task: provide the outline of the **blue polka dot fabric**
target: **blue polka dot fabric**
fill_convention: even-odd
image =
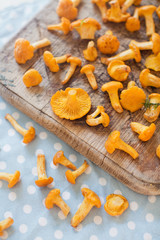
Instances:
[[[60,165],[58,166],[53,165],[53,157],[57,151],[63,150],[66,157],[78,167],[82,165],[84,157],[78,153],[51,133],[43,128],[13,107],[6,102],[0,96],[0,172],[5,172],[12,173],[19,170],[21,174],[21,179],[14,188],[9,189],[5,181],[0,180],[0,221],[8,217],[13,217],[14,223],[11,227],[4,231],[4,235],[0,239],[19,240],[54,240],[58,239],[71,240],[108,240],[112,239],[119,240],[160,240],[160,230],[159,226],[160,220],[160,196],[144,196],[136,193],[129,189],[98,167],[88,160],[89,167],[82,176],[78,178],[75,185],[72,185],[66,180],[65,175],[66,168]],[[8,39],[12,36],[48,2],[48,0],[7,0],[1,1],[0,12],[0,48],[4,45]],[[88,187],[99,195],[102,205],[100,209],[94,207],[82,223],[75,229],[71,227],[70,222],[84,198],[80,189],[84,187]],[[106,196],[112,193],[122,194],[129,200],[129,207],[120,217],[113,217],[107,214],[104,209],[104,204],[106,200]],[[44,201],[50,190],[55,188],[59,188],[61,192],[61,196],[71,209],[70,214],[66,218],[59,208],[55,206],[49,210],[44,206]],[[34,141],[27,145],[22,143],[22,136],[16,132],[5,118],[6,113],[10,113],[18,122],[22,126],[26,128],[30,126],[34,126],[36,130],[36,137]],[[34,184],[37,177],[37,153],[45,154],[46,160],[46,169],[47,175],[54,178],[53,183],[43,188],[39,188]]]

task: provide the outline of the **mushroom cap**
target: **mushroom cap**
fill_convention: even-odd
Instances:
[[[86,18],[84,19],[80,19],[75,21],[71,23],[71,30],[73,30],[75,28],[83,28],[84,26],[89,24],[89,26],[95,26],[97,30],[100,30],[101,28],[101,26],[98,21],[93,18]]]
[[[139,16],[143,16],[141,15],[145,16],[143,15],[153,14],[153,13],[156,9],[157,8],[153,5],[146,5],[139,8]]]
[[[54,155],[53,160],[54,165],[58,165],[56,164],[59,163],[59,158],[60,160],[63,156],[64,158],[64,151],[61,150],[59,151]]]
[[[127,200],[124,196],[116,194],[111,194],[109,195],[108,195],[106,199],[106,203],[104,204],[104,208],[107,213],[112,216],[116,216],[120,215],[128,208],[129,204]]]
[[[105,147],[108,153],[112,154],[115,150],[115,147],[117,146],[115,146],[117,142],[120,138],[120,132],[118,131],[114,131],[112,132],[111,132],[106,142],[105,143]]]
[[[67,60],[68,63],[74,63],[79,66],[81,66],[82,62],[79,58],[75,57],[68,57]]]
[[[153,33],[150,40],[153,42],[153,49],[152,49],[154,54],[158,54],[160,51],[160,35],[157,33]]]
[[[156,125],[153,123],[148,127],[139,135],[139,139],[143,141],[148,141],[153,135],[156,129]]]
[[[147,57],[145,61],[145,66],[150,69],[152,69],[156,71],[160,71],[160,52],[156,55],[154,55],[152,54]]]
[[[80,88],[67,88],[65,91],[61,90],[57,91],[52,97],[51,100],[51,104],[53,112],[61,118],[63,118],[73,120],[77,119],[82,117],[88,113],[91,107],[91,100],[87,92],[84,90]]]
[[[68,19],[64,17],[62,17],[61,20],[62,27],[65,35],[66,34],[70,31],[70,24],[71,24],[69,19]]]
[[[159,18],[160,18],[160,5],[159,5],[156,10],[156,12]]]
[[[73,6],[73,2],[70,0],[60,0],[57,8],[56,11],[59,17],[64,17],[70,20],[74,20],[77,16],[78,12],[78,9],[74,7]]]
[[[82,194],[92,205],[98,207],[96,208],[100,208],[101,206],[101,202],[99,196],[94,192],[88,188],[82,188],[81,190]]]
[[[110,121],[110,119],[107,113],[103,112],[101,112],[101,115],[103,119],[103,122],[102,123],[104,127],[107,127],[109,125]]]
[[[160,94],[156,93],[153,93],[149,95],[149,99],[151,100],[153,99],[156,100],[152,102],[155,103],[160,103]]]
[[[160,159],[160,143],[156,149],[156,154]]]
[[[54,72],[58,72],[59,71],[59,67],[54,57],[51,52],[47,51],[45,51],[43,55],[43,58],[46,65],[47,66],[49,67],[50,71]]]
[[[50,209],[54,207],[52,206],[56,203],[53,202],[54,198],[56,201],[56,199],[60,194],[60,190],[58,189],[54,189],[50,191],[45,200],[45,205],[47,209]]]
[[[136,86],[133,86],[130,88],[122,91],[120,97],[120,102],[123,108],[126,108],[124,109],[131,111],[129,112],[134,112],[138,110],[143,107],[143,105],[146,99],[146,96],[143,90],[140,88]]]
[[[29,69],[23,76],[23,83],[24,83],[26,87],[30,87],[39,85],[41,83],[42,79],[42,77],[38,71],[34,69]]]
[[[75,184],[76,183],[75,180],[76,179],[75,176],[71,170],[67,170],[65,174],[65,175],[67,179],[71,184]]]
[[[117,37],[112,34],[106,34],[98,38],[97,42],[97,46],[100,52],[104,53],[105,54],[111,54],[115,53],[118,49],[120,44],[117,38]]]
[[[25,143],[26,144],[31,142],[35,137],[35,132],[36,134],[34,127],[31,126],[28,130],[27,129],[23,139],[23,143]]]
[[[32,58],[34,54],[34,48],[30,43],[28,40],[22,38],[18,38],[15,43],[14,50],[14,56],[17,62],[17,63],[22,64],[23,64],[28,60]]]
[[[86,65],[82,67],[80,72],[83,74],[84,73],[88,71],[90,71],[94,72],[95,68],[93,65],[89,64]]]
[[[134,17],[129,17],[127,20],[125,25],[127,30],[131,32],[137,31],[140,30],[140,20]]]
[[[13,176],[8,185],[8,188],[12,188],[19,180],[20,178],[20,172],[18,171],[16,171]]]
[[[39,187],[44,187],[52,183],[53,182],[53,178],[51,177],[44,179],[39,179],[35,181],[35,184]]]
[[[101,90],[104,91],[102,92],[107,91],[107,92],[115,90],[116,91],[118,89],[123,88],[123,87],[122,83],[114,81],[111,81],[106,83],[102,86]]]
[[[139,77],[142,87],[147,87],[148,86],[147,81],[148,83],[148,75],[150,72],[150,70],[149,69],[146,69],[142,70]]]
[[[141,60],[141,54],[139,49],[134,43],[134,41],[131,41],[129,45],[129,48],[133,50],[135,54],[135,56],[134,57],[136,62],[140,62]]]
[[[114,79],[118,81],[124,81],[126,80],[128,76],[131,71],[130,67],[126,65],[125,64],[123,61],[119,60],[112,60],[109,64],[107,70],[109,75]]]

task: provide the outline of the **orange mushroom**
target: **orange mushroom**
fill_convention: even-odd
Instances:
[[[120,137],[120,132],[118,131],[113,131],[109,136],[106,142],[105,143],[105,147],[108,153],[112,154],[116,149],[122,150],[123,151],[127,153],[134,159],[136,159],[139,155],[134,148],[133,148],[129,145],[124,142]]]
[[[112,82],[108,82],[103,85],[101,89],[103,92],[106,91],[108,92],[112,107],[119,113],[122,113],[123,111],[123,110],[120,103],[118,93],[118,89],[123,88],[123,87],[122,83],[114,81],[110,81]]]
[[[7,218],[2,221],[0,221],[0,236],[3,236],[3,231],[11,226],[14,222],[14,220],[10,217]]]
[[[151,86],[156,88],[160,88],[160,78],[152,74],[151,74],[149,69],[145,69],[143,70],[142,70],[139,77],[142,87],[147,88],[145,87]]]
[[[13,174],[2,172],[0,172],[0,180],[4,180],[8,182],[9,184],[8,183],[8,188],[11,188],[16,185],[16,184],[20,179],[20,172],[19,171],[15,171],[15,173]]]
[[[91,0],[92,2],[92,3],[96,4],[99,9],[100,10],[103,22],[107,22],[107,11],[108,11],[106,6],[106,2],[110,1],[108,0]]]
[[[71,30],[76,29],[79,34],[82,40],[83,39],[94,39],[95,35],[95,33],[96,31],[101,29],[101,24],[100,26],[99,22],[92,18],[86,18],[84,19],[80,19],[71,23]]]
[[[70,0],[60,0],[56,10],[56,14],[57,13],[59,17],[64,17],[70,20],[74,20],[77,17],[78,13],[78,9],[74,6],[72,1]]]
[[[95,67],[93,65],[89,64],[87,65],[86,65],[82,67],[80,72],[82,73],[80,74],[85,74],[89,82],[89,83],[94,91],[95,90],[98,88],[98,87],[96,79],[93,73],[95,69]]]
[[[23,143],[27,144],[31,142],[35,137],[35,131],[34,127],[31,126],[28,130],[25,129],[20,126],[16,121],[10,114],[6,114],[5,119],[7,119],[16,130],[18,132],[24,137],[23,139]]]
[[[160,5],[156,8],[156,12],[159,18],[160,18]]]
[[[76,181],[76,178],[83,174],[89,166],[86,160],[85,160],[83,164],[77,169],[75,171],[67,170],[65,174],[68,181],[69,182],[72,184],[75,184],[76,183],[75,179]]]
[[[138,8],[135,8],[135,10],[133,16],[129,17],[126,22],[125,26],[128,31],[132,32],[140,30],[140,26],[139,13]]]
[[[144,114],[144,118],[149,122],[153,122],[157,120],[159,116],[160,112],[160,94],[156,93],[153,93],[149,95],[149,102],[146,112]]]
[[[67,57],[67,62],[70,63],[70,67],[66,75],[64,80],[60,83],[65,84],[70,80],[70,79],[74,73],[76,69],[77,66],[81,66],[82,63],[80,59],[76,57],[69,57],[68,59]]]
[[[146,5],[141,7],[140,7],[138,11],[139,11],[139,16],[143,16],[145,18],[146,28],[146,35],[149,36],[153,34],[154,32],[155,34],[155,24],[153,18],[153,16],[152,16],[154,12],[156,9],[157,8],[153,5]]]
[[[23,83],[24,83],[26,87],[30,87],[39,85],[41,83],[42,79],[42,77],[38,71],[34,69],[29,69],[28,72],[27,70],[23,76]]]
[[[68,18],[62,17],[61,19],[61,23],[54,25],[49,25],[48,24],[47,29],[52,31],[52,30],[56,31],[57,30],[63,31],[63,32],[66,36],[70,31],[70,20],[66,19]]]
[[[71,226],[75,228],[76,227],[82,222],[89,213],[94,206],[97,206],[95,207],[99,208],[101,207],[101,203],[100,199],[96,193],[91,190],[87,188],[82,188],[81,190],[84,197],[84,199],[79,208],[73,217],[72,216],[71,222]]]
[[[126,0],[122,6],[122,13],[125,13],[129,7],[133,5],[133,4],[138,5],[141,3],[141,0]]]
[[[97,46],[100,52],[104,53],[105,54],[111,54],[115,53],[118,49],[120,44],[116,36],[113,35],[112,31],[108,30],[109,31],[106,31],[105,35],[102,36],[98,38],[97,42]]]
[[[156,129],[156,125],[153,123],[148,127],[136,122],[131,122],[130,126],[131,126],[132,131],[133,131],[139,134],[138,138],[143,141],[148,141],[153,135]]]
[[[106,197],[106,203],[104,204],[104,208],[107,213],[112,216],[116,216],[120,215],[128,208],[129,204],[127,200],[124,196],[116,194],[111,194]]]
[[[153,69],[155,71],[160,71],[160,52],[156,55],[154,55],[152,54],[147,57],[145,61],[145,66],[150,69]]]
[[[114,60],[110,62],[107,69],[108,73],[114,80],[121,81],[125,81],[128,77],[128,76],[131,71],[130,67],[126,65],[125,64],[123,61],[119,60]]]
[[[35,181],[35,184],[39,187],[43,187],[48,185],[52,183],[53,182],[53,178],[51,177],[48,178],[46,174],[45,165],[45,155],[41,154],[38,154],[37,159],[37,168],[38,176],[38,180]]]
[[[158,147],[156,149],[156,153],[157,157],[159,157],[160,159],[160,145],[158,145]]]
[[[89,61],[95,61],[97,59],[98,55],[96,48],[93,46],[95,45],[93,41],[90,41],[88,44],[87,49],[83,50],[83,54],[85,59]]]
[[[82,117],[88,113],[91,107],[91,100],[89,96],[86,91],[80,88],[67,88],[65,91],[61,90],[56,92],[52,97],[51,100],[51,104],[53,112],[61,118],[63,118],[73,120],[77,119]]]
[[[65,216],[67,216],[69,214],[70,210],[70,208],[61,197],[60,194],[60,190],[58,189],[54,189],[50,191],[45,200],[45,205],[47,209],[49,209],[53,208],[54,205],[58,206],[62,211]]]
[[[107,127],[109,125],[110,119],[107,113],[106,114],[103,106],[97,106],[97,108],[91,115],[87,115],[86,123],[90,126],[96,126],[100,124],[101,124],[105,127]],[[101,115],[98,117],[96,116]]]
[[[26,63],[26,61],[31,59],[33,57],[34,53],[34,51],[40,48],[46,47],[47,46],[51,44],[51,42],[46,38],[43,39],[39,41],[34,43],[31,45],[29,41],[25,39],[21,38],[20,38],[16,40],[15,45],[14,52],[14,56],[17,62],[17,63],[22,64]]]
[[[108,9],[107,14],[107,20],[113,22],[119,23],[120,22],[125,22],[130,15],[129,13],[122,13],[119,2],[118,0],[113,0],[109,2],[109,3],[111,7],[112,8]]]
[[[73,170],[76,170],[77,169],[75,165],[64,156],[64,152],[62,151],[58,151],[54,156],[53,161],[54,165],[60,164],[64,166]]]
[[[134,112],[138,110],[143,107],[143,105],[146,99],[146,96],[143,90],[140,88],[136,86],[134,81],[130,81],[128,85],[127,89],[122,91],[120,97],[120,102],[123,108],[130,111],[130,112]]]

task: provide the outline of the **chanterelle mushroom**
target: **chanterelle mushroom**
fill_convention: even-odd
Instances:
[[[139,5],[141,2],[141,0],[126,0],[122,6],[122,13],[125,13],[130,6],[134,4],[135,5]]]
[[[130,67],[126,65],[125,64],[123,61],[119,60],[114,60],[110,62],[107,69],[109,75],[114,79],[118,81],[125,81],[128,77],[128,76],[131,71]]]
[[[131,125],[131,129],[135,132],[139,134],[138,138],[143,141],[148,141],[153,135],[156,129],[156,125],[153,123],[148,127],[139,123],[135,122],[131,122],[130,127]]]
[[[34,53],[34,51],[40,48],[46,47],[47,46],[51,44],[51,42],[46,38],[43,39],[39,41],[32,44],[27,40],[22,38],[20,38],[16,40],[15,45],[14,52],[14,56],[18,64],[23,64],[28,60],[29,60],[33,57]]]
[[[156,55],[154,55],[152,54],[147,57],[145,61],[145,66],[150,69],[153,69],[155,71],[160,71],[160,52]]]
[[[54,165],[60,164],[64,166],[73,170],[76,170],[77,169],[75,165],[64,156],[64,152],[63,151],[59,151],[54,155],[53,160]]]
[[[95,35],[95,33],[96,31],[101,29],[101,26],[98,21],[92,18],[86,18],[84,19],[80,19],[71,23],[71,30],[76,29],[79,34],[82,40],[83,39],[94,39]]]
[[[59,30],[64,31],[62,32],[66,35],[69,33],[70,29],[70,22],[67,18],[63,17],[61,19],[61,23],[54,25],[49,25],[48,24],[47,29],[52,31],[53,30]]]
[[[108,11],[106,6],[106,2],[110,1],[108,0],[91,0],[91,2],[96,4],[99,9],[100,10],[103,22],[107,22],[107,11]]]
[[[115,53],[118,49],[120,44],[116,36],[113,35],[112,31],[108,30],[110,31],[106,31],[106,33],[102,36],[98,38],[97,42],[97,46],[100,52],[104,53],[105,54],[111,54]]]
[[[34,69],[29,69],[28,72],[27,70],[23,76],[23,83],[24,83],[26,87],[30,87],[39,85],[41,83],[42,79],[42,77],[38,71]]]
[[[16,185],[20,178],[20,172],[19,171],[15,171],[15,173],[13,174],[2,172],[0,172],[0,180],[4,180],[8,182],[8,188],[12,188],[15,184]]]
[[[139,78],[142,86],[142,87],[146,88],[144,87],[150,86],[158,88],[160,88],[160,78],[152,74],[151,74],[149,69],[144,69],[140,74]]]
[[[90,41],[88,44],[87,49],[83,50],[83,54],[85,59],[89,61],[95,61],[97,59],[98,55],[97,50],[94,46],[95,45],[93,41]]]
[[[82,73],[80,74],[85,74],[89,82],[89,83],[93,89],[94,90],[96,90],[98,87],[96,79],[93,73],[95,69],[95,67],[93,65],[89,64],[86,65],[82,67],[80,72]]]
[[[107,113],[106,114],[103,106],[97,106],[97,108],[92,114],[88,115],[87,116],[86,123],[90,126],[96,126],[100,124],[101,124],[105,127],[107,127],[109,125],[110,121],[110,119]],[[96,116],[101,115],[98,117]]]
[[[144,118],[149,122],[153,122],[157,120],[159,116],[160,112],[160,94],[156,93],[153,93],[149,95],[149,103],[147,107],[146,107],[147,109],[145,113],[144,114]]]
[[[61,90],[57,91],[52,97],[51,100],[51,104],[53,112],[61,118],[63,118],[73,120],[77,119],[82,117],[88,113],[91,107],[91,100],[89,96],[86,91],[80,88],[67,88],[65,91]]]
[[[138,8],[136,8],[134,12],[133,16],[129,17],[126,22],[125,26],[128,31],[132,32],[140,30],[140,24],[139,15]]]
[[[78,9],[74,6],[72,1],[70,0],[60,0],[57,8],[56,11],[59,17],[64,17],[70,20],[74,20],[77,16],[78,12]]]
[[[14,222],[14,220],[10,217],[7,218],[2,221],[0,221],[0,236],[3,236],[4,232],[3,231],[11,226]]]
[[[156,8],[156,12],[159,18],[160,18],[160,5]]]
[[[159,157],[160,159],[160,143],[156,149],[156,153],[157,157]]]

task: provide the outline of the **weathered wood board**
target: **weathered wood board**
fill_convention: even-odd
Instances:
[[[59,19],[56,13],[56,7],[59,0],[54,0],[41,12],[9,42],[6,45],[0,53],[0,73],[4,75],[7,79],[14,79],[14,87],[4,85],[0,82],[0,95],[10,103],[47,129],[55,134],[79,152],[129,187],[135,191],[142,194],[153,195],[160,195],[160,161],[156,156],[155,150],[160,140],[160,124],[159,119],[156,123],[157,128],[156,133],[150,141],[146,142],[141,142],[136,135],[130,130],[130,121],[137,121],[144,124],[148,124],[143,118],[144,109],[138,111],[132,114],[126,111],[121,114],[116,113],[112,108],[107,93],[101,92],[101,86],[106,82],[111,80],[104,65],[100,61],[100,52],[97,61],[93,63],[95,66],[95,75],[99,86],[98,90],[93,91],[89,85],[85,76],[81,74],[78,68],[69,83],[64,86],[61,85],[61,81],[64,77],[69,66],[67,63],[60,66],[61,70],[57,73],[50,72],[43,62],[43,53],[46,49],[52,51],[55,56],[59,56],[64,54],[69,53],[82,59],[83,65],[87,63],[83,57],[82,50],[86,48],[88,41],[85,40],[81,41],[76,31],[72,32],[65,36],[60,32],[51,32],[47,31],[46,26],[52,23],[58,23]],[[51,96],[59,89],[64,89],[67,87],[79,87],[85,89],[91,97],[92,101],[92,108],[90,112],[94,111],[97,105],[103,105],[110,117],[111,121],[109,127],[103,129],[103,126],[89,127],[85,122],[85,117],[79,120],[71,121],[61,119],[54,115],[51,108],[50,103]],[[132,34],[126,31],[124,23],[117,24],[113,23],[102,23],[101,17],[97,7],[93,5],[90,1],[83,0],[79,7],[79,18],[93,17],[101,23],[102,29],[96,33],[96,39],[108,29],[112,29],[113,33],[117,36],[120,41],[120,45],[119,52],[127,48],[131,38],[140,41],[148,40],[145,33],[145,24],[144,19],[141,19],[141,31]],[[24,65],[18,65],[13,56],[14,42],[19,36],[28,39],[31,43],[46,37],[50,39],[52,43],[51,47],[36,51],[34,57]],[[104,145],[109,133],[114,130],[120,130],[122,139],[135,148],[139,154],[139,158],[134,160],[129,156],[121,151],[117,150],[111,155],[106,152]],[[26,88],[22,81],[22,75],[30,68],[34,68],[40,72],[43,77],[43,81],[38,87]],[[135,63],[135,60],[126,62],[131,66],[132,71],[129,76],[129,78],[124,84],[125,89],[129,80],[134,80],[140,87],[139,78],[139,73],[144,67],[144,63],[145,57],[151,53],[151,51],[142,51],[142,63]],[[152,4],[158,6],[158,0],[142,0],[143,5]],[[154,18],[156,25],[156,32],[160,33],[160,22],[155,13]],[[149,88],[145,90],[147,95],[153,92],[159,92],[157,90]],[[131,11],[133,14],[134,6]]]

